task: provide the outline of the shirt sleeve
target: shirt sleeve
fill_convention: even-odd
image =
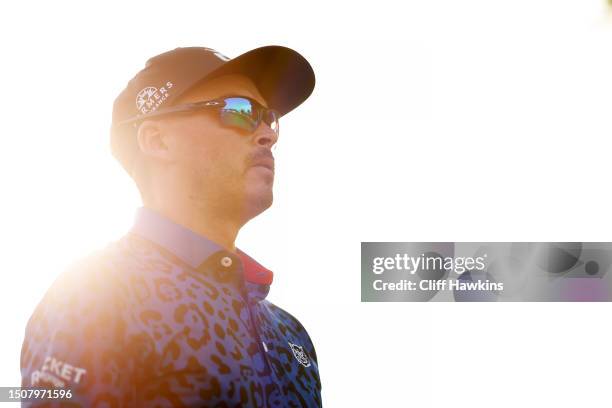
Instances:
[[[45,400],[22,402],[22,407],[129,407],[132,396],[130,382],[134,364],[124,351],[125,323],[121,317],[116,290],[111,283],[112,279],[96,264],[82,263],[63,274],[52,286],[37,307],[27,325],[21,355],[22,387],[63,388],[70,391],[71,399]]]

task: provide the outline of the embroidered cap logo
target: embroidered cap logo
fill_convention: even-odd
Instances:
[[[136,96],[136,106],[139,112],[143,114],[149,113],[157,109],[168,97],[169,91],[174,85],[170,80],[164,86],[158,89],[151,86],[143,88]]]

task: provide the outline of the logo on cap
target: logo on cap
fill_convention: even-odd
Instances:
[[[151,112],[155,110],[168,98],[169,94],[168,90],[172,88],[174,84],[169,80],[165,85],[159,89],[151,86],[143,88],[136,96],[136,106],[138,110],[143,114]]]

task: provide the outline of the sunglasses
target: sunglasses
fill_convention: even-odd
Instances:
[[[131,124],[136,127],[140,121],[148,118],[177,113],[190,113],[205,110],[210,110],[217,111],[221,124],[228,127],[244,130],[252,134],[259,126],[263,122],[271,128],[278,137],[279,129],[279,112],[273,109],[268,109],[256,101],[248,97],[240,96],[226,96],[217,99],[183,104],[160,109],[147,114],[121,121],[118,125]]]

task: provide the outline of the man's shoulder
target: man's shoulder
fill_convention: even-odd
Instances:
[[[52,314],[58,315],[68,311],[80,310],[84,312],[88,306],[97,305],[106,305],[110,307],[109,300],[115,292],[113,286],[113,272],[109,262],[110,256],[107,248],[100,248],[92,251],[72,261],[64,268],[47,289],[34,311],[30,323]]]
[[[162,256],[157,247],[144,238],[128,233],[116,240],[111,241],[104,246],[93,250],[68,264],[50,287],[48,294],[78,292],[83,292],[89,289],[92,295],[104,295],[106,291],[115,291],[130,274],[153,265],[159,267],[159,260]]]
[[[308,334],[306,329],[299,319],[294,315],[286,310],[266,299],[261,301],[261,305],[265,307],[268,311],[272,313],[277,320],[277,324],[281,324],[285,326],[286,330],[291,331],[298,335],[304,335],[309,338]]]
[[[67,264],[47,289],[35,310],[34,315],[47,310],[57,310],[69,308],[91,306],[104,306],[110,309],[125,292],[125,283],[130,271],[137,270],[133,266],[138,259],[142,259],[146,254],[142,244],[135,245],[127,234],[118,239],[109,242],[105,245],[94,249],[80,256]]]
[[[136,274],[146,273],[147,269],[160,267],[156,260],[161,257],[156,248],[143,238],[128,233],[115,240],[110,241],[103,246],[94,249],[67,264],[43,294],[32,314],[29,324],[52,315],[59,315],[94,309],[116,310],[117,307],[121,308],[128,295],[128,287],[130,279]]]
[[[269,299],[265,299],[260,302],[271,312],[277,317],[285,321],[293,324],[302,326],[302,325],[296,316],[284,309],[268,300]]]
[[[85,306],[113,308],[127,302],[135,282],[139,282],[145,278],[149,278],[160,272],[173,268],[175,263],[170,254],[164,253],[159,247],[148,240],[135,234],[127,233],[118,239],[111,241],[104,246],[92,250],[69,263],[51,284],[40,301],[34,314],[39,313],[43,310],[55,310]]]
[[[95,293],[102,293],[109,285],[113,280],[115,251],[111,244],[105,247],[96,249],[71,261],[58,276],[52,284],[47,293],[48,296],[63,295],[90,289]]]

